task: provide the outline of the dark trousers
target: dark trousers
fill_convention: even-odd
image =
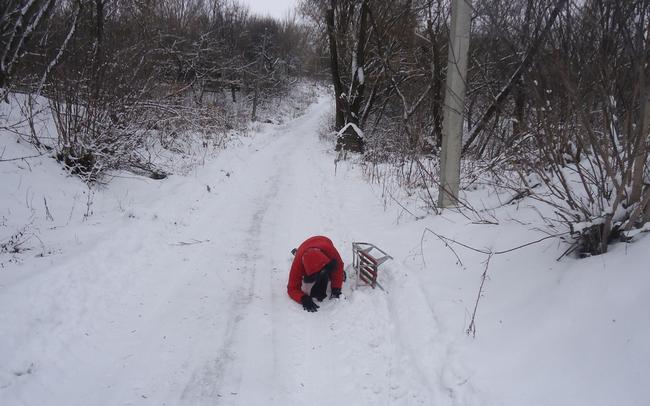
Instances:
[[[321,301],[327,296],[326,292],[328,283],[330,280],[330,274],[322,272],[317,274],[315,280],[310,280],[307,278],[304,279],[305,282],[314,282],[310,292],[310,296],[317,299]]]

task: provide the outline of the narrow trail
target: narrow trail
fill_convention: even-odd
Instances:
[[[322,405],[465,404],[464,398],[445,385],[445,370],[431,364],[454,365],[451,342],[436,342],[438,330],[433,316],[416,339],[409,336],[411,319],[395,309],[394,298],[376,291],[343,289],[348,298],[337,302],[325,300],[317,314],[306,313],[285,294],[291,257],[289,251],[306,237],[317,234],[328,235],[340,249],[345,262],[350,262],[352,240],[371,240],[390,219],[364,182],[342,170],[335,177],[333,157],[317,136],[322,116],[329,110],[329,99],[321,98],[306,114],[224,157],[207,163],[190,178],[177,177],[167,181],[141,206],[115,226],[112,233],[84,243],[78,253],[52,258],[47,270],[13,285],[12,295],[0,296],[0,306],[17,314],[30,314],[29,320],[16,320],[8,313],[2,316],[25,330],[4,333],[25,337],[14,345],[10,365],[34,365],[30,378],[12,377],[1,380],[0,405],[34,404],[46,394],[51,404],[84,405],[154,404],[159,405]],[[17,297],[47,296],[35,306]],[[27,354],[42,353],[41,359],[28,360]],[[351,225],[365,224],[363,231]]]

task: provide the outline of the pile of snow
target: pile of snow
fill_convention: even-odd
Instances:
[[[650,282],[646,263],[650,240],[644,232],[631,244],[617,245],[606,255],[580,260],[565,258],[557,263],[564,246],[551,239],[491,258],[476,313],[476,337],[466,334],[478,295],[487,255],[452,243],[448,247],[432,232],[484,251],[501,251],[544,236],[534,228],[539,216],[534,201],[500,207],[499,197],[486,188],[473,191],[466,198],[489,208],[499,224],[480,223],[450,209],[437,216],[420,216],[415,202],[386,202],[377,186],[365,182],[357,164],[336,161],[331,146],[317,137],[323,114],[331,110],[331,99],[322,96],[302,116],[280,125],[260,122],[244,137],[189,171],[161,181],[118,172],[107,185],[91,189],[62,170],[51,156],[10,160],[34,154],[30,147],[8,131],[0,135],[0,187],[0,242],[26,225],[34,236],[17,251],[0,253],[0,405],[109,405],[122,404],[211,405],[296,404],[413,405],[645,405],[650,397],[650,296],[645,291]],[[329,235],[348,264],[353,240],[373,242],[395,258],[380,268],[379,278],[386,291],[352,287],[352,277],[344,287],[345,300],[325,300],[317,313],[307,313],[285,294],[292,249],[309,235]]]

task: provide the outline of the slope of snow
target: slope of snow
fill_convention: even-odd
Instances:
[[[0,254],[0,405],[260,405],[344,404],[363,405],[645,405],[650,397],[650,307],[647,234],[640,234],[634,244],[614,246],[610,254],[585,260],[553,260],[563,252],[553,239],[492,258],[476,316],[476,338],[466,334],[487,256],[455,246],[462,263],[427,228],[479,248],[504,249],[541,237],[533,226],[534,208],[508,206],[494,211],[500,225],[476,224],[453,210],[418,221],[402,214],[400,207],[386,206],[375,187],[365,182],[354,164],[334,161],[330,146],[317,139],[322,116],[330,112],[331,99],[322,97],[301,117],[279,126],[260,124],[259,131],[188,173],[160,181],[122,174],[105,187],[91,191],[74,177],[67,177],[50,157],[1,163],[0,241],[31,220],[34,238],[24,245],[29,251]],[[327,235],[335,242],[346,262],[351,262],[351,242],[369,240],[396,258],[385,265],[379,277],[387,292],[344,285],[345,300],[323,302],[318,313],[307,313],[285,293],[292,248],[315,233]],[[29,149],[4,136],[5,158],[30,155]],[[488,201],[495,198],[481,190],[468,197]],[[47,201],[52,220],[44,213]]]

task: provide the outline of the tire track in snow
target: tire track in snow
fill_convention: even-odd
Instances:
[[[229,301],[230,305],[227,310],[228,317],[222,343],[215,358],[207,362],[199,370],[195,372],[183,391],[181,400],[192,400],[194,404],[218,404],[231,402],[233,397],[239,396],[244,372],[240,361],[244,352],[239,344],[243,322],[251,315],[251,304],[257,299],[255,295],[259,262],[263,256],[259,254],[261,242],[261,233],[262,225],[270,203],[277,198],[280,172],[276,171],[269,179],[266,191],[262,191],[263,195],[255,200],[255,210],[250,218],[244,240],[234,244],[241,248],[234,256],[235,263],[240,264],[236,269],[241,282],[237,288],[229,294]],[[279,140],[274,140],[272,148],[265,151],[276,151]],[[259,175],[266,176],[266,171],[259,174],[253,174],[253,178]],[[276,155],[272,154],[271,163]],[[243,182],[251,181],[251,177]]]

